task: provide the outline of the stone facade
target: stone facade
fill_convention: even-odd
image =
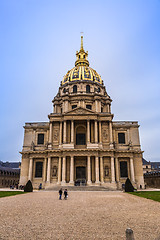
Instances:
[[[44,188],[50,188],[58,184],[63,186],[68,185],[82,184],[91,185],[101,185],[106,186],[112,189],[120,189],[128,176],[137,188],[144,185],[142,162],[142,153],[139,138],[138,122],[124,121],[113,121],[113,115],[111,112],[111,99],[107,92],[100,75],[96,71],[89,67],[89,63],[87,59],[89,53],[84,51],[83,46],[83,38],[82,36],[80,51],[76,53],[77,58],[74,68],[67,72],[61,83],[59,90],[53,101],[53,113],[49,114],[49,122],[33,123],[26,123],[24,127],[25,128],[23,149],[21,153],[22,158],[20,184],[24,185],[30,178],[35,188],[41,183]]]
[[[0,188],[7,188],[11,186],[14,187],[18,187],[20,175],[20,171],[19,164],[21,163],[15,162],[11,163],[7,162],[5,163],[0,161]]]

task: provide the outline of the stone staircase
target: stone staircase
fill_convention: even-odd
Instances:
[[[65,187],[68,191],[118,191],[113,189],[112,189],[108,187],[100,186],[66,186],[54,185],[56,186],[49,187],[43,191],[59,191],[59,190],[61,187],[64,191]]]

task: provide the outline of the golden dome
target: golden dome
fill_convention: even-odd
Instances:
[[[79,53],[77,50],[76,55],[77,59],[75,63],[75,67],[67,72],[67,73],[64,77],[62,81],[62,85],[63,85],[70,82],[77,81],[89,81],[96,82],[100,84],[103,84],[103,82],[100,75],[93,69],[90,67],[89,66],[89,61],[87,60],[88,54],[88,52],[85,52],[83,48],[83,36],[81,36],[81,47]]]

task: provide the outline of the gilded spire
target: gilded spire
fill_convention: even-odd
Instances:
[[[83,50],[83,34],[81,37],[81,50]]]
[[[77,50],[76,55],[77,59],[75,63],[75,66],[89,66],[89,63],[87,59],[88,55],[88,54],[87,50],[85,53],[83,46],[83,35],[81,35],[81,47],[79,51],[79,53]]]

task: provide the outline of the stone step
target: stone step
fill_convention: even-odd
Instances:
[[[44,190],[49,191],[47,190],[52,191],[59,191],[60,188],[64,189],[62,190],[67,189],[69,191],[117,191],[108,187],[100,186],[53,186],[51,187],[50,187]]]

